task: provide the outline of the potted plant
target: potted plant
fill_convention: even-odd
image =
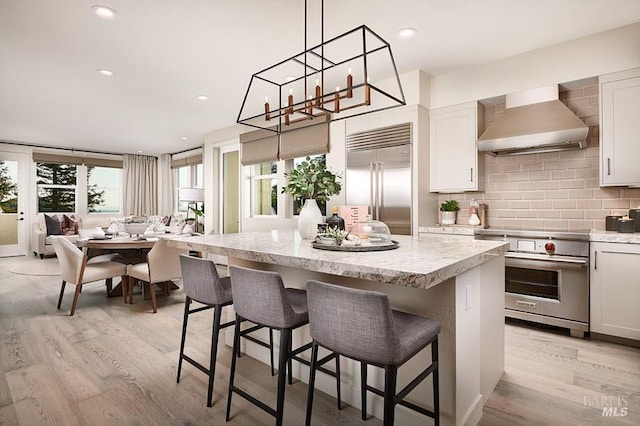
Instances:
[[[287,185],[283,187],[282,193],[288,193],[295,199],[304,199],[304,206],[300,212],[298,222],[298,227],[301,237],[305,239],[313,239],[316,235],[317,229],[317,225],[322,222],[322,214],[317,204],[316,200],[326,201],[330,197],[340,193],[342,186],[340,182],[341,176],[328,170],[323,157],[310,158],[308,155],[297,167],[284,175],[289,179]]]
[[[459,203],[455,200],[447,200],[442,202],[440,206],[441,218],[440,223],[443,225],[452,225],[456,223],[457,212],[459,211]]]

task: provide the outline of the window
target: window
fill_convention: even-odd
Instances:
[[[87,169],[87,211],[90,213],[119,213],[121,210],[120,206],[121,196],[120,197],[121,169],[116,168],[88,166]]]
[[[250,172],[251,216],[264,215],[277,215],[277,201],[278,197],[277,184],[277,162],[264,162],[266,163],[255,164],[250,166]]]
[[[72,164],[36,163],[37,177],[38,212],[76,212],[76,200],[77,166]]]
[[[190,165],[175,168],[176,178],[176,192],[177,210],[178,212],[187,213],[188,209],[188,201],[181,201],[179,195],[179,188],[197,188],[202,189],[204,186],[204,169],[202,163]]]
[[[305,200],[300,198],[293,200],[293,214],[297,216],[304,205]],[[326,200],[317,200],[317,204],[323,216],[326,216]],[[306,160],[306,156],[304,157],[300,157],[292,159],[292,169],[295,169],[296,166]],[[311,159],[316,159],[326,161],[326,154],[321,154],[319,155],[311,156],[310,155]]]

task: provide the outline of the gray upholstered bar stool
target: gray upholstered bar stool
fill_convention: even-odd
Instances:
[[[392,310],[387,296],[383,293],[354,289],[310,280],[307,285],[310,332],[313,341],[306,424],[310,425],[312,409],[316,366],[319,346],[361,362],[362,419],[366,421],[366,390],[384,397],[384,414],[383,425],[388,426],[393,425],[395,405],[400,404],[427,416],[434,418],[435,424],[439,425],[438,345],[440,322],[410,314]],[[432,363],[403,389],[396,394],[397,369],[429,344],[431,348]],[[410,392],[430,374],[433,374],[434,409],[431,411],[404,400],[405,396]],[[367,364],[385,368],[384,392],[367,384]]]
[[[235,320],[221,324],[222,307],[233,304],[230,281],[229,277],[220,277],[213,262],[208,260],[184,255],[180,255],[180,264],[182,273],[183,287],[186,294],[180,351],[177,373],[177,380],[179,384],[183,360],[194,366],[209,376],[207,402],[208,407],[212,406],[213,391],[219,334],[220,330],[235,324]],[[209,367],[207,368],[184,353],[185,342],[189,315],[214,308],[213,325]],[[270,344],[247,335],[245,338],[270,349],[272,376],[273,374],[273,337],[272,330],[269,330]],[[203,305],[194,309],[190,309],[193,300]],[[247,332],[256,331],[259,327],[254,327]]]
[[[308,323],[307,300],[306,291],[298,289],[285,288],[280,275],[275,272],[257,270],[235,266],[230,266],[231,283],[236,315],[236,321],[234,341],[226,415],[226,420],[230,420],[230,413],[233,391],[276,418],[276,425],[281,426],[283,422],[286,373],[286,367],[289,366],[289,383],[291,383],[291,360],[295,359],[308,365],[310,363],[296,356],[311,347],[310,342],[294,350],[292,348],[292,331],[297,328]],[[241,334],[240,321],[245,319],[253,323],[280,330],[280,347],[279,351],[276,410],[234,385],[234,379],[237,359],[236,354]],[[323,363],[332,359],[336,360],[336,373],[321,368],[321,370],[333,376],[337,376],[337,387],[338,401],[340,400],[339,357],[335,354],[331,354],[320,361]]]

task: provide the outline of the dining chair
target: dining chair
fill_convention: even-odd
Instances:
[[[151,249],[147,255],[147,262],[135,264],[131,264],[127,266],[127,274],[128,278],[126,284],[122,286],[124,291],[126,300],[128,297],[129,303],[133,303],[133,295],[132,289],[134,280],[138,280],[149,283],[153,312],[157,313],[157,304],[156,293],[154,289],[154,285],[170,285],[171,281],[177,279],[181,278],[180,255],[189,253],[187,250],[170,247],[167,239],[160,238]],[[169,290],[165,286],[165,290],[168,294]]]
[[[111,287],[113,277],[120,276],[123,284],[127,282],[126,275],[127,266],[110,260],[98,261],[89,261],[88,257],[77,247],[70,241],[63,237],[52,237],[52,242],[61,270],[62,283],[57,308],[60,309],[66,284],[69,283],[76,285],[71,309],[70,316],[74,315],[78,299],[82,289],[83,284],[104,280],[106,280],[107,289]],[[123,295],[126,302],[126,294]]]

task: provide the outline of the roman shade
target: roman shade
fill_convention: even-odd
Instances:
[[[32,152],[32,162],[56,164],[70,164],[100,167],[123,168],[123,160],[88,157],[72,155],[63,155],[44,152]]]
[[[272,131],[264,130],[258,130],[246,133],[240,135],[241,155],[241,164],[244,166],[274,161],[278,161],[278,135]]]
[[[203,160],[203,154],[194,155],[182,158],[176,159],[172,159],[171,164],[171,168],[177,168],[194,165],[198,164],[202,164]]]
[[[284,160],[314,155],[329,153],[329,125],[328,121],[329,115],[317,117],[310,121],[304,121],[290,124],[292,130],[281,134],[279,154],[280,159]]]

